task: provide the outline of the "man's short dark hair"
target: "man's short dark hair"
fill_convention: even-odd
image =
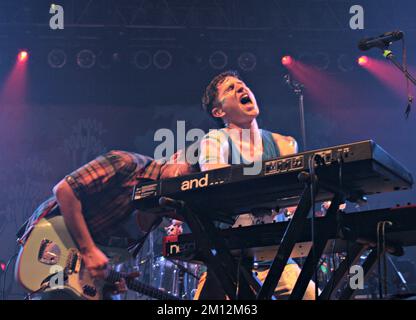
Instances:
[[[212,110],[218,102],[217,100],[218,96],[218,85],[222,83],[227,77],[234,77],[238,79],[242,80],[238,72],[233,70],[229,70],[222,73],[214,77],[206,88],[206,89],[202,98],[202,106],[205,111],[213,118],[220,127],[224,127],[224,123],[222,119],[212,116]]]

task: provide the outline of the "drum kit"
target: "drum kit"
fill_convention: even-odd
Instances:
[[[155,259],[152,266],[154,271],[151,283],[153,286],[183,299],[188,300],[192,300],[196,291],[199,277],[198,277],[200,265],[185,262],[176,260],[169,260],[162,256]]]
[[[139,272],[141,281],[153,287],[185,300],[193,300],[198,283],[201,265],[178,260],[168,259],[160,255],[161,250],[160,243],[163,236],[175,234],[182,231],[180,226],[172,224],[168,227],[159,227],[150,234],[138,256],[128,265],[122,266],[129,271]],[[121,299],[137,299],[135,300],[152,299],[148,297],[137,293],[130,292]]]

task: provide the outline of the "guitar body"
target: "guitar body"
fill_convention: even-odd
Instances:
[[[74,299],[100,300],[104,298],[103,289],[106,284],[111,284],[124,279],[128,288],[152,298],[160,300],[181,300],[178,297],[166,292],[161,288],[155,288],[139,281],[130,275],[118,272],[114,270],[109,270],[107,279],[103,280],[93,279],[85,267],[80,253],[67,228],[62,216],[58,215],[41,219],[32,229],[20,251],[17,258],[15,272],[16,280],[27,290],[32,293],[61,293]],[[114,265],[127,260],[131,257],[127,250],[119,248],[100,248]]]
[[[27,290],[32,293],[41,290],[43,283],[49,284],[45,291],[58,289],[66,291],[73,298],[93,300],[99,300],[103,298],[102,290],[105,284],[105,280],[94,280],[84,266],[81,255],[66,226],[63,217],[59,215],[48,218],[44,218],[39,221],[31,232],[24,245],[19,252],[16,264],[15,275],[18,282]],[[104,250],[109,259],[112,260],[111,254],[116,255],[110,250]],[[122,260],[120,256],[117,260]]]

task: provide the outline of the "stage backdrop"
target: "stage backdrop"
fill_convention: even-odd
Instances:
[[[128,150],[153,156],[154,149],[160,142],[154,141],[154,133],[160,128],[168,128],[176,132],[177,121],[185,120],[186,129],[200,128],[206,131],[213,125],[200,107],[199,97],[203,90],[203,86],[193,89],[200,94],[190,94],[194,103],[189,103],[190,97],[182,98],[188,93],[178,90],[176,94],[171,92],[171,103],[158,103],[158,95],[165,94],[155,89],[146,95],[146,99],[132,98],[129,104],[112,101],[105,103],[50,103],[47,98],[41,99],[30,98],[20,103],[5,103],[1,104],[0,129],[0,204],[0,260],[7,261],[16,251],[16,230],[42,201],[51,195],[53,186],[68,173],[105,152],[114,149]],[[373,81],[370,85],[364,86],[370,77],[342,83],[347,91],[336,92],[330,87],[323,89],[320,99],[307,90],[305,96],[306,122],[308,145],[310,149],[367,139],[374,139],[414,174],[416,173],[415,153],[416,147],[415,125],[416,113],[412,112],[408,120],[404,119],[404,99],[384,89],[380,83]],[[255,91],[261,110],[259,121],[261,127],[295,137],[301,146],[299,130],[299,115],[296,98],[285,85],[274,78],[269,79],[246,75],[247,82]],[[415,191],[408,191],[371,198],[367,207],[357,209],[351,204],[347,205],[350,211],[393,206],[398,203],[416,202]],[[23,292],[16,285],[12,285],[12,277],[9,269],[7,290],[10,298],[19,298]],[[70,100],[74,94],[70,87],[61,100]],[[91,100],[96,96],[99,101],[100,92],[93,92]],[[208,77],[199,82],[207,84]],[[47,87],[50,83],[46,82],[43,86]]]

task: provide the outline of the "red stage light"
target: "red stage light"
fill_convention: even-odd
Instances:
[[[18,58],[19,62],[23,62],[27,60],[29,55],[28,56],[28,52],[23,50],[24,51],[20,51],[18,55]]]
[[[366,56],[360,56],[357,61],[359,65],[364,67],[364,66],[368,65],[369,62],[369,58]]]
[[[0,264],[0,271],[4,272],[6,268],[6,263],[2,262]]]
[[[281,62],[283,65],[287,67],[293,64],[293,59],[292,57],[287,55],[287,56],[282,57]]]

